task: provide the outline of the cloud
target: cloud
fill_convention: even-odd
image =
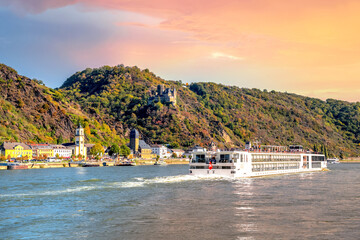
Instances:
[[[222,53],[220,52],[214,52],[211,54],[211,58],[216,59],[231,60],[236,61],[240,60],[244,60],[244,58],[231,55]]]
[[[148,28],[153,26],[146,24],[138,22],[119,22],[115,24],[118,26],[127,26],[140,27],[144,27]]]
[[[49,9],[54,9],[64,7],[66,6],[75,4],[81,0],[3,0],[1,1],[0,2],[0,6],[3,6],[11,8],[14,11],[18,13],[22,13],[35,14],[41,13]]]
[[[161,69],[174,69],[184,64],[179,74],[186,72],[193,74],[201,68],[208,69],[212,66],[218,67],[213,71],[226,71],[233,76],[243,79],[254,79],[251,84],[282,90],[290,89],[293,85],[304,90],[305,85],[320,89],[327,85],[332,85],[334,90],[341,85],[354,86],[360,76],[359,67],[354,65],[358,61],[360,53],[360,33],[353,30],[360,28],[360,2],[355,0],[308,0],[298,1],[280,0],[276,1],[264,0],[239,1],[235,0],[150,0],[0,0],[0,11],[10,10],[19,14],[19,24],[15,26],[5,17],[0,15],[4,27],[2,37],[6,37],[7,45],[12,45],[15,50],[23,46],[29,49],[41,49],[44,41],[51,49],[59,48],[59,52],[64,55],[64,60],[69,54],[84,66],[89,62],[93,65],[105,63],[110,64],[124,63],[139,64],[151,68],[161,74]],[[71,14],[56,16],[58,23],[54,25],[54,13],[58,11],[68,11],[72,9]],[[21,28],[18,35],[12,39],[11,33]],[[30,17],[46,16],[45,18],[28,21]],[[89,23],[88,19],[91,14],[95,18]],[[191,71],[197,63],[198,69]],[[242,67],[237,63],[244,60]],[[74,18],[81,18],[81,21],[74,21]],[[2,55],[5,60],[10,56]],[[267,80],[272,82],[267,87]],[[204,79],[210,79],[208,74]],[[238,85],[244,83],[239,80]]]

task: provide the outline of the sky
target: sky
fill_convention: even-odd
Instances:
[[[12,67],[23,75],[41,80],[49,87],[60,87],[63,82],[74,73],[89,67],[94,68],[106,65],[113,66],[121,64],[146,68],[166,80],[181,80],[185,83],[198,82],[213,82],[249,88],[255,88],[288,92],[324,99],[332,98],[355,102],[360,101],[360,1],[345,0],[208,0],[22,0],[0,0],[0,62]]]

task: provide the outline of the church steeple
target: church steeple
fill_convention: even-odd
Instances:
[[[76,128],[75,139],[75,154],[76,156],[80,155],[86,158],[87,153],[86,151],[85,144],[84,139],[85,141],[84,130],[79,122],[79,125],[77,129]]]
[[[77,129],[76,128],[76,132],[75,136],[84,136],[84,130],[79,122],[79,125]]]

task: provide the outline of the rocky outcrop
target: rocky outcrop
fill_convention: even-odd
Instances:
[[[36,81],[20,75],[13,69],[0,63],[0,98],[4,103],[0,111],[1,111],[5,114],[0,117],[0,124],[12,129],[16,133],[20,140],[36,140],[37,132],[43,130],[45,135],[49,135],[49,140],[55,140],[61,136],[63,139],[69,139],[74,130],[73,128],[73,124],[69,116],[65,114],[66,110],[61,105],[61,104],[53,99],[54,91],[42,85]],[[5,102],[9,106],[5,107]]]

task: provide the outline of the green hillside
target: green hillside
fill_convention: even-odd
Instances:
[[[6,141],[19,141],[33,143],[45,142],[52,143],[60,143],[73,141],[75,128],[81,122],[89,136],[87,141],[104,143],[111,142],[123,142],[123,139],[119,136],[108,126],[88,117],[81,109],[77,103],[72,102],[67,99],[58,91],[44,86],[41,81],[33,80],[20,75],[13,69],[3,64],[0,64],[0,143]],[[93,134],[89,133],[91,127]]]
[[[21,76],[8,74],[10,68],[3,65],[0,71],[1,82],[0,101],[3,101],[0,120],[0,141],[11,138],[16,139],[38,141],[57,141],[60,136],[71,139],[74,127],[80,122],[86,127],[87,142],[99,141],[103,143],[123,142],[128,138],[130,129],[134,127],[138,129],[144,139],[150,143],[167,143],[174,147],[190,147],[197,144],[205,146],[214,140],[220,147],[230,148],[242,146],[248,140],[259,140],[264,144],[274,144],[278,145],[301,144],[307,148],[320,147],[325,144],[330,152],[337,155],[352,156],[359,156],[360,128],[360,103],[350,103],[331,99],[326,101],[292,94],[264,90],[239,88],[212,83],[194,83],[188,86],[176,81],[165,81],[146,69],[142,70],[136,67],[127,67],[120,65],[113,67],[106,66],[94,69],[86,69],[73,75],[58,89],[50,89],[34,81]],[[166,87],[177,88],[177,102],[176,106],[163,102],[149,103],[150,90],[162,83]],[[21,93],[9,96],[7,89]],[[24,95],[24,100],[24,104],[16,97]],[[26,88],[22,89],[21,82],[26,82]],[[32,101],[25,99],[25,95],[32,97]],[[21,119],[22,125],[18,124],[16,119]],[[29,131],[23,124],[31,126]],[[44,109],[44,103],[50,106]],[[18,81],[18,77],[26,80]]]

